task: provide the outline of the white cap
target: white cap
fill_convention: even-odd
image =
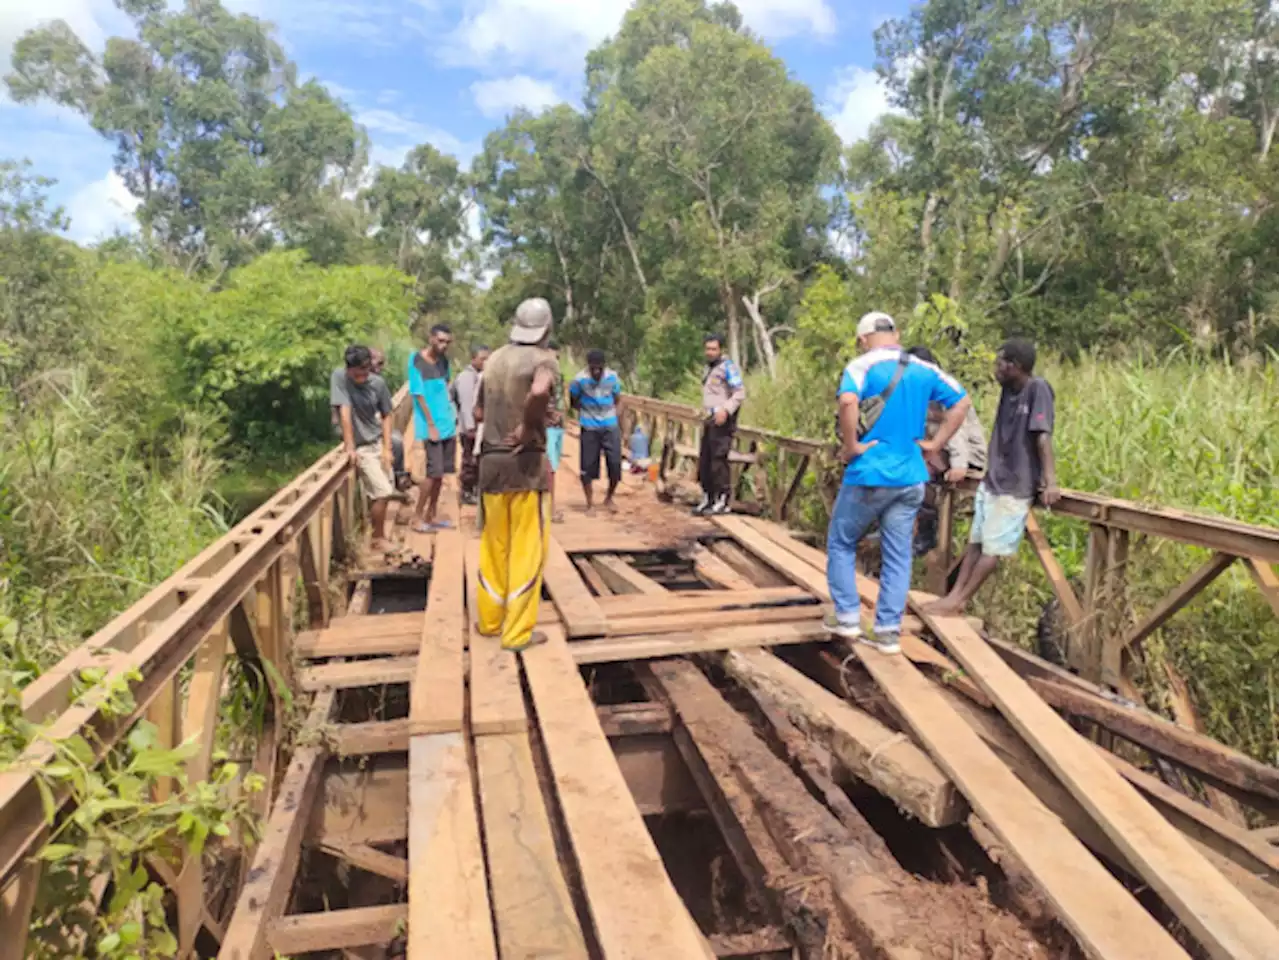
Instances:
[[[510,336],[510,342],[527,345],[539,343],[549,331],[553,320],[551,307],[545,299],[538,297],[524,300],[517,308]]]
[[[862,316],[857,325],[856,335],[860,337],[871,335],[875,333],[892,332],[896,330],[896,324],[892,317],[886,313],[878,311],[873,311]]]

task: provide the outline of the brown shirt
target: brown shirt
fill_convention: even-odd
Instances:
[[[547,484],[545,458],[545,433],[540,431],[536,436],[527,437],[523,447],[518,454],[505,445],[504,440],[523,419],[525,405],[537,370],[544,367],[554,375],[558,369],[554,353],[535,346],[509,344],[500,348],[489,357],[484,370],[479,401],[483,414],[479,485],[481,493],[500,493],[545,490]]]

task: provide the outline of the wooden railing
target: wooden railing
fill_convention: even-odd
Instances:
[[[21,956],[35,887],[40,883],[39,849],[50,823],[37,779],[56,754],[56,743],[81,735],[101,760],[143,716],[157,724],[161,748],[194,739],[201,748],[187,766],[188,778],[201,782],[210,772],[225,665],[229,649],[250,667],[249,674],[268,686],[266,727],[255,765],[267,788],[254,799],[258,813],[269,810],[282,712],[279,705],[289,685],[295,591],[300,585],[305,592],[307,617],[313,627],[328,621],[328,579],[331,561],[342,557],[357,523],[356,477],[341,447],[327,453],[232,529],[25,688],[21,705],[26,719],[47,725],[16,762],[0,773],[0,884],[6,909],[0,910],[0,937],[6,945],[3,956]],[[200,924],[208,925],[200,860],[196,856],[173,875],[178,908],[180,955],[187,954]],[[109,691],[129,687],[134,706],[123,714],[104,708]],[[403,390],[396,396],[396,422],[403,426],[410,411]],[[101,673],[101,680],[76,697],[88,669]],[[191,682],[178,684],[179,673],[194,660]],[[54,791],[54,807],[66,807],[69,797]]]
[[[1277,577],[1272,567],[1280,552],[1280,530],[1182,510],[1154,507],[1079,491],[1064,490],[1052,511],[1090,524],[1082,594],[1077,596],[1033,514],[1028,523],[1028,538],[1060,604],[1068,627],[1067,664],[1089,679],[1126,691],[1125,668],[1137,647],[1236,561],[1243,563],[1274,611],[1280,616]],[[841,480],[836,445],[793,437],[750,426],[740,426],[732,463],[736,505],[786,522],[808,471],[815,471],[815,487],[829,516]],[[1161,600],[1146,617],[1125,630],[1111,614],[1125,590],[1130,539],[1133,534],[1161,538],[1213,551],[1211,558]],[[624,437],[640,422],[660,452],[660,491],[669,488],[681,472],[697,462],[698,440],[705,418],[701,410],[691,406],[627,394],[621,402]],[[982,477],[975,474],[957,486],[938,490],[939,545],[925,560],[927,589],[941,594],[955,568],[954,521],[961,498],[973,494]]]

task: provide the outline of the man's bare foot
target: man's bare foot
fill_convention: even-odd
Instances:
[[[947,617],[958,616],[962,611],[963,607],[958,603],[947,598],[944,598],[933,602],[923,607],[922,612],[930,616]]]
[[[606,510],[612,514],[616,514],[618,511],[618,507],[611,497],[605,500],[603,505]]]
[[[370,549],[376,553],[390,553],[397,549],[395,545],[390,541],[386,539],[374,539],[370,545]]]
[[[565,523],[565,515],[563,511],[555,511],[552,515],[552,522],[558,524]]]
[[[594,507],[589,505],[584,508],[584,515],[589,517],[594,515]]]

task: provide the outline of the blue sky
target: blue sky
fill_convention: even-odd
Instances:
[[[535,110],[560,101],[579,102],[585,53],[615,31],[630,0],[222,0],[229,8],[269,20],[303,77],[315,76],[345,101],[371,137],[373,162],[398,164],[409,147],[427,141],[469,163],[487,135],[518,105]],[[884,93],[871,69],[874,59],[873,30],[882,20],[907,12],[909,0],[739,0],[746,23],[765,40],[799,80],[808,84],[844,141],[856,140],[885,108]],[[70,236],[89,242],[131,225],[132,200],[112,169],[112,147],[74,113],[48,105],[18,106],[0,92],[0,159],[31,159],[34,171],[59,181],[50,194],[71,216]],[[109,0],[0,0],[0,72],[8,72],[12,45],[22,33],[43,21],[63,18],[92,49],[100,50],[107,36],[128,32],[129,23]]]

